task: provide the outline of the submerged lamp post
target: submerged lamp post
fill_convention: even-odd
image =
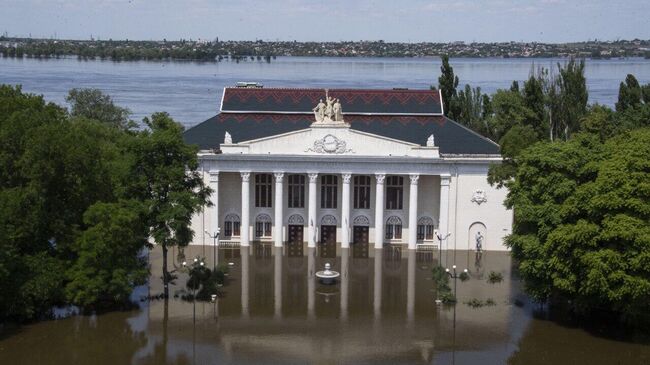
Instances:
[[[443,241],[447,239],[451,234],[452,233],[447,233],[444,237],[439,231],[438,233],[437,231],[436,236],[439,241],[439,266],[442,267],[442,260],[441,262],[442,254],[442,245]]]
[[[213,239],[213,261],[214,266],[215,270],[217,266],[216,257],[216,252],[218,244],[218,241],[220,233],[220,229],[219,226],[214,234],[212,234],[206,230],[205,231],[205,232],[209,237]]]
[[[445,270],[448,275],[452,278],[454,279],[454,297],[458,296],[456,292],[457,288],[457,279],[460,278],[463,280],[467,280],[466,279],[462,279],[463,274],[468,275],[468,270],[464,269],[462,273],[458,274],[457,273],[456,269],[456,265],[452,265],[453,274],[447,267]]]

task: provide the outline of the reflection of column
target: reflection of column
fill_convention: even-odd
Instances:
[[[274,296],[275,318],[281,318],[282,310],[282,266],[283,262],[282,249],[281,247],[275,247],[274,250]]]
[[[316,242],[315,237],[316,217],[317,183],[318,173],[308,173],[309,181],[309,190],[308,213],[308,247],[316,247]]]
[[[241,265],[241,296],[242,314],[245,318],[249,316],[249,257],[249,247],[240,247]]]
[[[347,320],[348,300],[349,274],[349,248],[342,248],[341,257],[341,298],[340,302],[341,310],[341,314],[340,316],[342,320]]]
[[[415,277],[416,255],[416,250],[409,250],[408,253],[407,279],[407,319],[412,322],[414,314],[415,294]]]
[[[342,183],[343,181],[342,190],[342,208],[341,215],[342,219],[341,228],[341,247],[345,248],[349,247],[350,237],[349,239],[350,231],[350,184],[351,174],[342,174]]]
[[[210,171],[209,174],[210,175],[209,184],[210,188],[212,188],[213,192],[210,199],[212,203],[211,212],[211,219],[208,231],[213,235],[216,233],[219,226],[219,171]]]
[[[383,220],[384,206],[384,184],[385,174],[376,174],[376,190],[375,213],[375,248],[379,249],[383,248],[384,233],[383,232],[384,224]]]
[[[275,178],[275,202],[274,200],[275,208],[275,234],[274,247],[282,247],[283,241],[283,181],[284,173],[280,172],[274,174]]]
[[[374,302],[373,300],[374,307],[374,311],[375,317],[380,317],[381,312],[382,290],[382,261],[383,251],[375,249],[374,266]]]
[[[314,314],[315,298],[315,247],[308,247],[308,270],[307,274],[308,290],[308,318],[313,318]]]
[[[439,221],[439,225],[438,230],[441,237],[446,237],[448,232],[449,201],[450,179],[450,174],[440,175],[440,198]],[[449,238],[447,236],[447,239],[440,242],[441,247],[438,249],[442,250],[443,243],[448,242]],[[447,257],[447,253],[445,253],[445,257]]]
[[[416,248],[417,236],[417,221],[418,199],[418,183],[419,175],[415,174],[411,174],[410,177],[409,209],[409,222],[408,247],[411,251]]]
[[[249,240],[250,228],[250,196],[249,192],[250,186],[249,179],[250,181],[250,172],[241,172],[242,185],[241,190],[241,196],[242,194],[241,203],[241,211],[242,215],[241,220],[240,234],[241,246],[249,246],[250,244]]]

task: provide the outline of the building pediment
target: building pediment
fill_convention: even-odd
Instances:
[[[352,129],[346,124],[322,124],[314,123],[310,128],[237,143],[221,143],[221,150],[223,154],[290,155],[345,156],[405,156],[435,158],[439,157],[438,148],[434,146],[424,146],[409,142],[364,132]],[[227,138],[223,142],[232,141]]]

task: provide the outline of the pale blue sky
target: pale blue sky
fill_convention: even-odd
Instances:
[[[314,41],[333,40],[438,41],[523,41],[561,42],[596,38],[606,40],[642,38],[650,40],[650,0],[644,0],[435,0],[287,0],[283,1],[263,0],[0,0],[0,32],[20,36],[49,37],[87,39],[92,35],[103,39],[170,39],[189,38],[245,40],[253,39]]]

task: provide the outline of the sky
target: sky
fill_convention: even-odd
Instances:
[[[121,39],[144,40],[179,39],[266,40],[331,41],[354,40],[379,40],[403,42],[432,42],[471,41],[482,42],[515,41],[562,42],[593,40],[650,39],[650,0],[644,0],[414,0],[161,0],[0,0],[0,32],[14,36],[77,39]]]

